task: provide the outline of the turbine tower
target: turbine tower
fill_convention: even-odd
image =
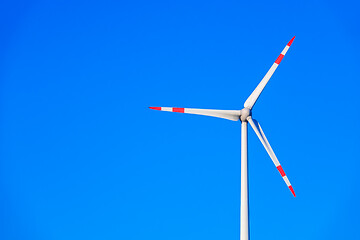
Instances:
[[[249,224],[248,220],[249,216],[248,205],[248,163],[247,144],[248,140],[247,131],[247,123],[249,123],[255,132],[267,152],[272,160],[283,179],[293,195],[296,197],[294,190],[266,137],[260,125],[256,120],[252,118],[252,109],[263,90],[266,85],[280,63],[296,37],[293,37],[288,43],[261,81],[245,102],[243,110],[222,110],[204,109],[184,108],[162,107],[150,107],[150,109],[163,111],[185,113],[209,116],[227,119],[234,121],[241,120],[241,186],[240,209],[240,240],[249,240]]]

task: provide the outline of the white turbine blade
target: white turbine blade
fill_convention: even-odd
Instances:
[[[174,112],[184,113],[200,115],[222,118],[234,121],[238,121],[239,119],[240,114],[240,110],[222,110],[204,109],[184,108],[163,107],[149,107],[150,109],[163,111]]]
[[[277,158],[266,137],[259,123],[254,119],[254,120],[249,116],[247,119],[253,129],[263,145],[273,162],[281,175],[286,184],[294,196],[295,198],[296,196],[292,186]]]
[[[244,107],[247,108],[252,109],[252,108],[256,102],[266,85],[278,66],[286,53],[291,45],[295,37],[293,37],[286,46],[283,50],[279,56],[268,71],[264,77],[252,93],[248,98],[244,104]]]

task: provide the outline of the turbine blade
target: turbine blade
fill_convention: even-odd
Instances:
[[[253,119],[249,116],[247,119],[253,129],[263,145],[273,162],[281,175],[286,184],[294,196],[295,198],[296,196],[294,190],[282,167],[279,162],[276,156],[267,139],[259,123],[254,119]]]
[[[252,93],[248,98],[244,104],[244,107],[247,108],[252,109],[252,108],[256,102],[266,85],[278,66],[288,50],[292,43],[295,38],[295,36],[294,36],[285,47],[279,56],[268,71],[261,81]]]
[[[240,114],[240,110],[221,110],[205,109],[185,108],[162,107],[161,107],[149,107],[150,109],[163,111],[174,112],[184,113],[200,115],[216,117],[230,120],[234,121],[238,121],[239,119]]]

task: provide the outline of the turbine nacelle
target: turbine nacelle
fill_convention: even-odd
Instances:
[[[240,109],[240,115],[239,117],[240,121],[245,122],[247,122],[247,118],[252,115],[252,113],[251,109],[245,107],[245,109],[244,107],[241,111]]]

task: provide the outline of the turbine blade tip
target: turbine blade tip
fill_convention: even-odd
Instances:
[[[291,191],[294,196],[295,198],[296,196],[296,195],[292,186],[289,186],[290,191]]]
[[[295,36],[289,41],[290,42],[286,45],[290,47],[293,42],[295,38]]]
[[[161,110],[161,107],[149,107],[149,109],[157,110]]]

